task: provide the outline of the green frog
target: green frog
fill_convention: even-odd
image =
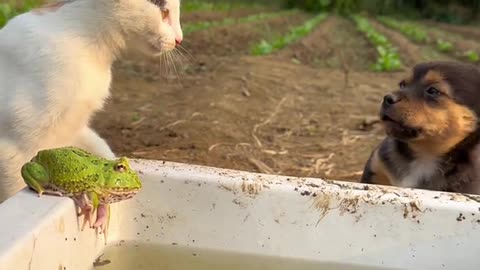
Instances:
[[[141,189],[142,184],[136,172],[130,168],[127,158],[123,157],[116,160],[107,160],[75,147],[63,147],[39,151],[31,161],[23,165],[21,172],[23,178],[28,187],[36,191],[39,197],[43,194],[71,197],[80,209],[78,216],[84,216],[84,221],[81,230],[83,230],[88,221],[90,228],[100,229],[100,233],[104,233],[105,243],[107,238],[107,233],[110,214],[110,204],[131,198]],[[96,210],[97,215],[95,222],[92,226],[92,217]]]

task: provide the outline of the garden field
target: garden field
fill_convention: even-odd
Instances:
[[[182,54],[165,60],[149,59],[131,53],[116,65],[111,99],[103,112],[99,113],[94,120],[94,126],[118,154],[141,158],[157,159],[275,174],[322,177],[354,181],[359,179],[364,164],[374,146],[383,138],[383,131],[377,121],[377,111],[384,94],[396,88],[398,82],[415,63],[436,59],[468,61],[477,62],[480,49],[480,30],[425,21],[398,21],[387,17],[341,16],[328,13],[314,14],[297,11],[262,8],[243,8],[229,11],[195,11],[182,14],[182,22],[185,33]]]
[[[164,160],[275,174],[321,177],[352,181],[358,180],[365,162],[373,148],[384,136],[377,119],[377,112],[384,94],[396,88],[399,81],[415,63],[431,60],[456,60],[475,63],[479,61],[480,45],[480,28],[442,23],[431,20],[400,20],[385,16],[369,16],[362,14],[343,16],[330,12],[308,13],[298,10],[286,10],[275,7],[246,5],[232,9],[218,8],[185,10],[182,15],[184,42],[177,52],[159,59],[148,58],[131,51],[115,64],[112,94],[104,110],[94,117],[93,126],[108,142],[117,154],[131,157]]]

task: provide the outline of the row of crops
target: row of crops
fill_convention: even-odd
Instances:
[[[264,4],[269,1],[256,1],[256,3],[247,3],[244,1],[237,1],[233,0],[227,1],[214,1],[191,0],[182,2],[182,12],[207,11],[227,11],[242,8],[259,8],[264,7]],[[19,14],[23,13],[41,5],[49,1],[50,0],[4,0],[0,2],[0,27],[6,24],[9,19]],[[203,26],[196,26],[201,30]]]
[[[413,21],[401,21],[384,16],[379,16],[374,19],[361,15],[347,15],[351,21],[377,51],[377,57],[372,66],[372,70],[383,72],[394,71],[402,68],[402,60],[397,47],[371,23],[375,20],[387,27],[401,33],[415,44],[428,46],[442,53],[454,56],[462,60],[476,63],[480,61],[480,57],[475,47],[467,50],[457,48],[455,43],[457,39],[449,38],[448,34],[441,37],[429,34],[432,30],[431,26],[428,32],[424,24]],[[288,46],[307,36],[329,17],[329,13],[323,12],[314,16],[310,16],[308,20],[291,28],[285,33],[281,33],[267,40],[263,38],[250,48],[251,55],[266,55],[271,54]],[[225,18],[221,20],[204,22],[184,23],[183,28],[186,35],[199,31],[217,27],[271,20],[283,16],[293,16],[301,11],[294,9],[271,12],[262,12],[239,18]],[[21,2],[15,1],[0,3],[0,26],[4,25],[10,18],[41,4],[45,0],[26,0]],[[216,2],[194,1],[189,2],[182,7],[186,12],[210,10],[223,11],[244,6],[243,2],[234,1],[227,4],[220,1]]]
[[[447,53],[459,58],[463,58],[463,60],[473,62],[478,62],[480,59],[478,52],[477,52],[472,49],[464,51],[460,51],[455,49],[455,44],[456,38],[440,38],[433,36],[429,36],[426,29],[423,25],[413,22],[396,20],[388,17],[379,17],[378,20],[388,27],[395,30],[400,32],[412,41],[419,44],[426,45],[430,45],[437,50],[442,53]]]
[[[391,29],[399,32],[405,36],[414,43],[421,45],[426,45],[437,51],[457,57],[460,60],[476,63],[480,62],[479,52],[473,48],[463,51],[459,48],[456,48],[455,43],[458,38],[440,38],[427,35],[426,27],[419,23],[404,21],[399,21],[388,17],[380,16],[374,19],[358,15],[352,15],[348,17],[356,26],[357,30],[361,32],[370,43],[376,49],[377,55],[376,61],[372,65],[372,70],[384,72],[400,70],[403,66],[398,48],[383,34],[372,25],[371,21],[375,20]],[[292,43],[296,42],[302,38],[307,36],[322,22],[328,17],[328,13],[321,13],[303,24],[292,28],[289,32],[279,36],[271,40],[262,40],[251,49],[252,55],[265,55],[270,54],[287,46]]]

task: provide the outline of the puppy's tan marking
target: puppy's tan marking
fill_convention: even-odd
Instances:
[[[439,156],[445,154],[469,135],[476,130],[478,120],[474,112],[468,108],[459,105],[451,101],[447,101],[444,106],[447,109],[439,111],[433,111],[425,108],[419,112],[412,123],[424,127],[425,132],[424,135],[417,139],[413,139],[410,145],[414,151],[420,156]]]
[[[424,85],[428,85],[438,83],[444,81],[444,75],[439,72],[435,70],[429,70],[425,76],[423,77],[422,82]]]
[[[441,72],[434,70],[429,70],[422,80],[423,85],[428,86],[433,86],[435,87],[443,93],[449,96],[452,96],[452,91],[449,84],[446,81],[443,74]]]

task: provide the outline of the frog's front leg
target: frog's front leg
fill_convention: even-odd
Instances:
[[[76,205],[80,208],[80,212],[76,214],[79,216],[79,217],[83,215],[84,217],[84,221],[81,228],[81,231],[83,231],[85,226],[87,222],[89,223],[89,227],[92,227],[92,218],[94,210],[94,206],[92,202],[86,193],[82,193],[82,194],[72,197]]]
[[[105,245],[107,241],[108,230],[110,217],[110,205],[108,204],[104,204],[100,203],[97,209],[97,218],[95,223],[93,226],[94,228],[99,229],[100,233],[104,234]]]
[[[44,167],[40,164],[34,161],[30,161],[22,166],[21,170],[21,174],[25,182],[29,187],[37,192],[39,197],[41,197],[43,193],[47,193],[44,187],[46,187],[49,183],[49,176],[47,172]]]

